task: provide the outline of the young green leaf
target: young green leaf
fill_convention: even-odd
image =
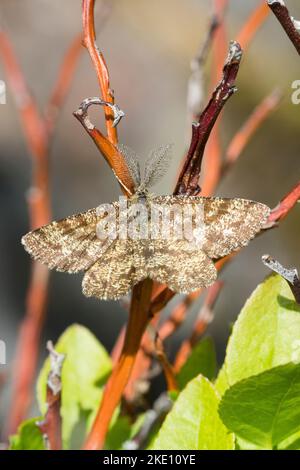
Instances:
[[[98,341],[92,333],[84,327],[79,325],[73,325],[67,329],[59,339],[55,347],[58,352],[66,355],[62,370],[62,397],[61,414],[63,422],[62,429],[64,448],[69,448],[73,431],[75,432],[75,426],[79,426],[83,419],[85,428],[90,413],[95,413],[101,398],[101,389],[105,382],[111,370],[111,360],[103,346]],[[42,413],[44,414],[46,410],[46,384],[50,366],[47,358],[39,376],[37,389],[38,395],[38,399]]]
[[[277,367],[238,382],[226,391],[220,404],[219,411],[221,418],[229,430],[235,433],[238,437],[265,449],[274,449],[283,441],[293,435],[300,430],[300,364],[292,363]]]
[[[106,438],[105,445],[105,450],[124,450],[123,446],[125,442],[131,440],[139,430],[144,420],[144,415],[142,414],[137,417],[137,418],[133,424],[128,416],[118,416],[111,425]]]
[[[166,418],[151,448],[157,450],[234,450],[234,436],[228,432],[219,417],[218,412],[219,398],[212,384],[204,376],[198,376],[191,381],[179,395],[172,409]]]
[[[36,424],[42,418],[35,418],[24,421],[19,427],[17,434],[10,437],[10,450],[45,450],[45,448],[42,434]]]
[[[200,374],[201,374],[211,380],[214,378],[216,370],[216,355],[213,340],[208,337],[198,343],[193,349],[190,355],[185,363],[182,367],[177,376],[177,381],[180,389],[183,389],[189,381]]]
[[[233,331],[228,344],[225,363],[223,370],[229,386],[243,379],[280,365],[292,362],[296,363],[300,362],[300,306],[296,304],[287,282],[280,275],[272,275],[258,286],[246,303],[233,327]],[[223,379],[223,387],[225,383]]]

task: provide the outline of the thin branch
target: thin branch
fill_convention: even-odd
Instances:
[[[48,341],[47,346],[50,356],[50,370],[47,381],[46,401],[47,405],[47,409],[45,417],[43,421],[37,423],[38,426],[43,435],[47,450],[62,450],[62,419],[60,414],[61,398],[61,372],[65,356],[56,352],[51,341]]]
[[[265,229],[271,228],[275,226],[287,216],[300,199],[300,182],[298,182],[280,202],[271,212]]]
[[[192,122],[198,120],[203,109],[203,103],[205,98],[204,83],[205,82],[204,75],[204,67],[210,47],[213,41],[216,32],[219,26],[219,21],[216,15],[213,15],[207,33],[206,37],[198,52],[191,62],[191,75],[188,82],[187,101],[187,108],[189,117]]]
[[[155,351],[158,359],[162,367],[164,374],[167,386],[167,390],[170,392],[171,391],[176,391],[178,390],[178,386],[174,371],[172,366],[169,361],[165,352],[163,343],[158,333],[156,333],[155,344]]]
[[[114,130],[113,124],[117,125],[124,114],[117,105],[111,104],[99,98],[88,98],[83,101],[79,107],[73,114],[93,140],[99,150],[109,165],[121,187],[122,190],[125,195],[130,196],[135,193],[135,188],[134,183],[123,155],[119,151],[116,146],[99,131],[91,121],[88,115],[88,110],[91,105],[96,104],[104,105],[106,102],[112,114],[110,120],[111,126]]]
[[[171,314],[168,318],[162,325],[159,330],[159,334],[160,338],[164,341],[172,335],[181,326],[185,319],[188,310],[195,301],[202,293],[203,289],[191,293],[185,296],[182,301],[180,301],[178,305],[175,306]]]
[[[46,128],[48,135],[52,134],[60,111],[63,105],[67,95],[70,90],[76,67],[83,49],[82,46],[82,34],[79,34],[72,42],[64,58],[54,87],[46,108],[45,113]]]
[[[30,226],[32,230],[50,222],[51,216],[48,163],[50,140],[58,112],[70,86],[75,66],[78,60],[79,48],[78,39],[73,43],[63,63],[61,71],[45,117],[40,113],[36,102],[30,92],[14,51],[6,34],[1,30],[0,35],[0,52],[4,65],[6,74],[20,117],[29,152],[32,157],[33,167],[32,184],[27,197],[30,220]],[[25,418],[32,400],[32,387],[37,365],[40,337],[45,317],[49,276],[49,271],[46,266],[33,261],[27,294],[25,315],[20,330],[18,339],[12,387],[11,402],[6,429],[6,436],[15,433],[21,421]]]
[[[229,0],[213,0],[213,8],[214,14],[218,22],[218,27],[214,36],[213,47],[213,60],[211,78],[211,90],[213,90],[218,82],[220,78],[226,57],[228,40],[226,24],[225,23],[225,17],[227,9],[229,4]]]
[[[198,194],[200,190],[198,183],[201,169],[201,165],[205,149],[206,144],[219,114],[228,100],[236,90],[234,83],[238,72],[242,54],[241,48],[238,43],[232,42],[230,46],[229,53],[223,71],[223,78],[215,90],[209,103],[201,115],[198,123],[193,125],[193,132],[191,144],[182,170],[174,192],[176,194],[182,194],[189,195]]]
[[[268,0],[268,4],[270,8],[273,12],[282,26],[298,53],[300,56],[300,22],[291,17],[289,11],[285,5],[284,0]]]
[[[250,43],[254,37],[258,30],[264,23],[268,16],[270,11],[265,1],[266,0],[262,0],[260,5],[258,5],[248,18],[246,22],[243,26],[236,39],[240,43],[242,48],[244,49],[249,46]]]
[[[267,119],[277,108],[282,98],[281,92],[276,88],[272,93],[263,100],[255,109],[241,128],[235,135],[231,141],[226,152],[225,159],[222,170],[222,176],[224,176],[239,157],[255,133]]]
[[[96,43],[96,39],[94,19],[94,10],[95,0],[82,0],[82,7],[83,29],[83,43],[88,51],[97,75],[98,80],[103,100],[112,104],[114,104],[114,96],[110,86],[108,69],[105,60]],[[118,140],[116,127],[113,127],[113,115],[112,111],[109,107],[105,107],[105,117],[108,139],[111,143],[116,144]]]
[[[276,260],[269,255],[263,255],[262,258],[263,263],[271,270],[277,273],[285,279],[288,283],[294,296],[297,303],[300,304],[300,281],[297,269],[295,268],[288,269],[284,267]]]
[[[149,315],[149,308],[152,290],[152,281],[148,279],[134,286],[128,324],[123,349],[120,357],[107,383],[102,401],[91,431],[84,445],[84,450],[94,450],[101,449],[104,444],[106,434],[113,414],[121,398],[124,389],[127,383],[134,364],[137,352],[140,346],[143,335],[150,320]]]

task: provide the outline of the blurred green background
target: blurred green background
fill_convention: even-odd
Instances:
[[[191,61],[205,35],[212,9],[210,0],[120,0],[111,2],[112,10],[104,26],[98,33],[97,42],[107,61],[117,104],[127,113],[119,127],[120,142],[130,146],[144,157],[154,146],[174,142],[174,159],[168,174],[156,189],[158,193],[170,194],[186,144],[186,93]],[[275,206],[279,200],[299,179],[299,121],[300,107],[291,103],[291,83],[300,78],[300,62],[295,50],[271,13],[245,55],[237,82],[239,90],[226,107],[222,123],[222,138],[224,149],[233,135],[256,105],[277,85],[282,89],[284,100],[280,107],[262,127],[218,190],[219,195],[254,199]],[[14,102],[8,87],[7,104],[0,106],[0,167],[1,215],[0,248],[1,252],[0,275],[0,337],[7,343],[7,365],[1,368],[10,374],[18,329],[24,313],[24,301],[29,278],[30,259],[20,244],[20,238],[28,229],[28,215],[25,194],[30,185],[31,164]],[[58,122],[51,154],[51,169],[53,218],[58,219],[118,198],[119,190],[117,183],[93,143],[72,115],[83,98],[99,95],[95,73],[85,50],[76,71],[71,91]],[[0,24],[8,33],[30,86],[42,108],[46,102],[63,56],[73,38],[81,29],[81,0],[0,0]],[[225,284],[216,307],[216,318],[209,330],[216,340],[218,357],[222,358],[231,323],[254,288],[268,272],[260,260],[262,254],[269,253],[287,266],[299,266],[299,210],[297,206],[281,226],[252,242],[222,273]],[[89,327],[110,351],[128,313],[116,302],[102,302],[84,297],[81,292],[81,275],[74,276],[53,272],[51,276],[48,314],[43,334],[41,358],[46,339],[56,339],[69,324],[78,322]],[[227,15],[229,38],[234,38],[249,14],[261,2],[254,0],[231,0]],[[187,322],[176,334],[168,346],[170,354],[190,329],[193,317],[199,310],[199,303],[191,311]],[[300,3],[295,0],[288,0],[288,6],[295,17],[300,19]],[[92,114],[94,122],[103,127],[102,109],[96,109]],[[0,79],[6,79],[0,56]],[[96,20],[100,17],[99,4]]]

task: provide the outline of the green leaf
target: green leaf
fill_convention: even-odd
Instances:
[[[283,441],[278,445],[278,449],[281,450],[300,450],[300,431],[299,431],[288,438]]]
[[[218,412],[219,398],[212,384],[204,376],[198,376],[191,381],[179,395],[172,409],[167,416],[151,448],[157,450],[234,450],[234,438],[225,427],[219,417]]]
[[[217,391],[220,395],[221,396],[223,395],[227,388],[229,388],[229,385],[227,376],[226,372],[225,363],[222,368],[221,368],[219,372],[216,380],[214,384]]]
[[[112,424],[107,435],[105,445],[105,450],[123,450],[123,444],[127,441],[131,440],[136,434],[139,430],[144,420],[144,414],[140,414],[137,418],[133,424],[128,416],[118,416]]]
[[[131,432],[131,424],[129,418],[126,416],[119,416],[111,426],[106,438],[105,449],[108,450],[118,450],[122,449],[122,444],[127,440],[129,440]]]
[[[86,429],[88,419],[91,414],[96,412],[101,398],[101,390],[111,370],[111,360],[105,349],[91,332],[84,327],[79,325],[72,325],[63,334],[59,339],[55,347],[58,352],[66,355],[62,370],[62,398],[61,413],[63,422],[62,429],[64,448],[70,448],[72,433],[76,434],[76,427],[80,427],[81,439]],[[44,414],[46,410],[46,384],[50,366],[48,358],[43,367],[39,377],[37,391],[41,412]]]
[[[220,416],[229,430],[235,433],[238,437],[263,448],[268,449],[276,448],[280,443],[300,430],[300,364],[292,363],[277,367],[238,382],[226,391],[222,399],[219,409]]]
[[[258,286],[246,303],[234,325],[232,334],[228,344],[223,373],[227,376],[228,385],[232,385],[238,381],[277,366],[291,362],[300,363],[300,307],[295,302],[291,291],[286,281],[280,275],[272,275]]]
[[[213,340],[208,337],[198,343],[193,349],[190,355],[177,376],[178,386],[179,384],[180,389],[183,389],[189,381],[200,374],[201,374],[211,380],[215,376],[216,370],[216,355]]]
[[[42,418],[34,418],[25,421],[19,426],[17,434],[10,437],[10,450],[45,450],[42,434],[36,424]]]

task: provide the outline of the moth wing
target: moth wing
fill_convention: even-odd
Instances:
[[[180,293],[189,293],[204,287],[210,286],[217,279],[217,272],[213,263],[205,253],[201,250],[191,250],[189,243],[183,240],[153,240],[151,243],[151,254],[147,261],[147,272],[149,277],[154,280],[167,285],[172,291]]]
[[[250,200],[242,199],[230,199],[212,198],[210,202],[206,199],[204,212],[205,224],[205,236],[202,249],[207,253],[210,258],[219,258],[227,255],[233,251],[248,245],[250,241],[263,228],[267,221],[270,213],[270,208],[261,203]]]
[[[196,208],[203,207],[203,230],[201,242],[199,246],[210,258],[216,259],[224,256],[244,246],[248,245],[249,241],[261,230],[267,221],[270,212],[270,208],[263,204],[255,201],[237,198],[211,198],[187,196],[160,196],[153,199],[154,204],[166,204],[171,207],[176,204],[184,206],[191,205],[192,209],[196,212]]]
[[[84,276],[82,284],[83,293],[88,297],[94,297],[105,300],[110,299],[118,299],[128,294],[135,284],[147,276],[145,269],[145,262],[142,258],[143,254],[143,250],[140,244],[130,239],[124,240],[116,240],[114,244],[88,269]]]
[[[101,256],[112,242],[112,240],[101,240],[97,237],[96,228],[101,217],[97,215],[96,209],[91,209],[85,212],[77,214],[58,221],[56,221],[28,233],[22,239],[22,243],[27,251],[34,259],[39,261],[58,271],[65,271],[70,273],[74,273],[85,270]]]

